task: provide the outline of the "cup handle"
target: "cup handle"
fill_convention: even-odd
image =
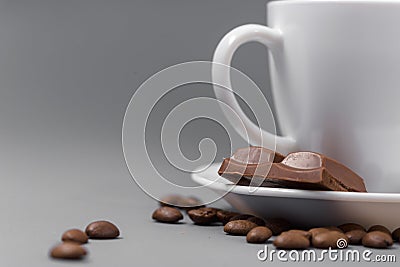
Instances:
[[[281,153],[287,154],[296,150],[296,142],[291,136],[278,136],[261,129],[247,117],[239,105],[232,90],[229,68],[219,68],[213,63],[212,72],[212,76],[216,97],[235,111],[245,128],[234,127],[243,138],[249,137],[251,144],[263,144],[264,147],[274,148],[276,143],[276,150]],[[271,52],[273,57],[277,57],[281,51],[283,43],[283,37],[281,31],[261,25],[253,24],[246,24],[238,27],[232,30],[223,37],[216,48],[213,58],[214,63],[230,66],[233,55],[240,46],[248,42],[255,41],[265,45]],[[224,114],[233,126],[238,124],[236,116],[229,115],[228,111],[223,108]],[[217,85],[223,86],[227,90],[222,90]]]

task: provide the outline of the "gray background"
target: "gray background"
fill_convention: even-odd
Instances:
[[[247,245],[242,238],[225,236],[219,227],[196,227],[189,223],[181,225],[165,225],[153,223],[150,218],[152,210],[157,207],[156,202],[141,191],[131,178],[125,166],[121,145],[121,131],[123,116],[130,98],[138,86],[154,73],[174,64],[195,60],[211,60],[213,50],[224,33],[236,26],[246,23],[265,23],[265,0],[206,0],[198,1],[158,0],[114,1],[74,0],[28,0],[24,1],[0,1],[0,208],[1,212],[0,231],[0,266],[54,266],[81,265],[81,262],[53,261],[47,255],[49,248],[57,243],[63,231],[71,227],[83,228],[89,221],[108,218],[121,228],[122,238],[117,240],[92,242],[87,246],[90,254],[84,265],[101,266],[132,266],[136,263],[141,266],[172,265],[202,266],[207,263],[217,266],[268,264],[257,262],[256,253],[262,246]],[[246,72],[261,88],[268,88],[266,50],[258,44],[249,44],[241,48],[232,65]],[[191,137],[197,139],[214,131],[217,144],[225,142],[217,127],[200,124],[188,130]],[[188,90],[173,101],[200,94]],[[213,95],[209,87],[204,87],[202,94]],[[219,201],[215,206],[228,207],[226,203]],[[228,151],[225,146],[219,157]],[[268,99],[270,94],[265,90]]]

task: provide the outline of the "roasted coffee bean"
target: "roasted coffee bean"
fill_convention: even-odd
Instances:
[[[106,221],[96,221],[91,223],[86,227],[85,231],[89,238],[94,239],[112,239],[118,237],[120,234],[119,230],[113,223]]]
[[[223,226],[224,225],[228,222],[229,222],[232,217],[239,215],[239,213],[235,212],[228,211],[222,210],[218,210],[217,213],[217,217],[218,221],[222,222]]]
[[[276,238],[273,243],[277,248],[282,249],[305,249],[309,247],[310,245],[310,240],[302,234],[294,232],[288,232],[283,232],[278,236]]]
[[[381,231],[377,230],[379,231],[373,231],[369,232],[363,237],[362,241],[362,245],[367,246],[365,247],[380,248],[386,248],[393,245],[393,241],[391,235],[386,233],[386,232]]]
[[[215,211],[215,213],[216,213],[222,209],[211,207],[198,207],[200,208],[195,208],[196,210],[198,209],[202,210]],[[191,210],[193,209],[189,209],[185,212],[188,214],[190,210]],[[215,220],[216,221],[218,221],[218,217],[216,215]]]
[[[233,216],[230,220],[230,221],[241,220],[246,220],[252,217],[254,217],[253,215],[247,214],[238,214],[240,215]]]
[[[313,229],[309,229],[309,233],[311,234],[311,238],[312,238],[317,235],[324,232],[328,232],[329,230],[325,228],[311,228]]]
[[[400,228],[398,228],[394,230],[392,234],[392,236],[393,240],[398,241],[400,241]]]
[[[379,231],[384,232],[390,235],[391,235],[391,233],[389,229],[382,225],[374,225],[370,227],[367,232]]]
[[[312,236],[312,245],[316,248],[339,248],[341,249],[347,247],[348,241],[349,241],[347,237],[344,233],[336,231],[334,231],[328,230],[330,231],[321,232],[317,234]]]
[[[52,248],[50,252],[50,256],[54,258],[65,259],[80,259],[84,257],[87,253],[86,249],[77,243],[75,242],[64,242]]]
[[[272,235],[272,233],[270,229],[264,226],[259,226],[250,230],[247,234],[246,239],[248,243],[265,243]]]
[[[334,231],[342,233],[342,230],[334,226],[328,226],[324,227],[319,227],[310,229],[308,232],[310,232],[312,237],[318,234],[323,232]]]
[[[181,205],[181,208],[186,209],[191,209],[205,207],[205,206],[200,199],[197,198],[192,196],[188,196],[190,197],[186,197]]]
[[[329,229],[322,227],[315,227],[317,228],[312,228],[307,231],[311,234],[311,238],[312,237],[320,233],[329,231]]]
[[[247,220],[234,220],[236,221],[231,221],[227,223],[224,227],[224,232],[225,232],[232,235],[237,235],[246,236],[250,230],[258,226],[254,223]]]
[[[365,230],[361,229],[355,229],[348,231],[344,234],[348,237],[349,241],[349,244],[360,244],[363,237],[365,236],[366,232]]]
[[[359,229],[365,231],[367,230],[362,226],[360,224],[352,223],[344,223],[346,224],[339,225],[338,228],[342,230],[344,233],[354,230]]]
[[[88,241],[88,237],[86,233],[78,229],[72,229],[65,231],[62,236],[62,241],[68,241],[75,242],[81,244],[87,243]]]
[[[282,234],[287,233],[294,234],[298,234],[302,235],[307,238],[310,239],[311,237],[311,233],[307,231],[295,229],[293,229],[288,231],[282,232]]]
[[[254,216],[249,218],[246,220],[253,222],[259,226],[265,226],[265,221],[263,219],[259,217]]]
[[[335,226],[326,226],[322,228],[325,228],[331,231],[335,231],[343,233],[343,231],[339,228]]]
[[[281,218],[272,218],[274,219],[269,219],[265,221],[265,226],[269,228],[272,232],[274,236],[278,235],[285,231],[287,231],[291,228],[291,224],[286,220]]]
[[[188,211],[188,214],[191,220],[196,224],[203,225],[207,225],[212,223],[217,222],[218,218],[217,217],[217,213],[218,209],[205,207],[204,208],[194,209]]]
[[[230,220],[230,221],[239,220],[248,220],[252,222],[253,222],[259,226],[265,226],[265,221],[261,218],[253,215],[247,214],[240,214],[236,216],[233,216]]]
[[[175,223],[183,219],[183,216],[181,212],[176,208],[165,206],[164,206],[155,210],[152,215],[152,219],[153,219],[159,222],[168,223]]]
[[[186,197],[178,195],[167,195],[160,200],[160,204],[161,206],[165,206],[176,207],[182,209],[191,209],[203,207],[201,200],[195,197],[189,196],[191,197]]]

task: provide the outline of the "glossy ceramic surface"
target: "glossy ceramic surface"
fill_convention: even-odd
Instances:
[[[400,192],[400,103],[400,27],[400,1],[389,1],[299,0],[272,2],[268,4],[268,26],[251,24],[241,26],[231,31],[221,40],[214,54],[214,62],[229,65],[236,49],[245,43],[255,41],[266,45],[270,51],[270,74],[277,117],[283,136],[276,137],[264,131],[260,137],[266,146],[274,148],[276,143],[277,151],[286,154],[293,151],[308,150],[322,153],[345,164],[365,179],[369,192]],[[255,133],[259,130],[241,110],[232,92],[228,90],[215,90],[217,98],[233,107],[241,118],[248,132]],[[213,70],[213,80],[231,89],[230,76],[223,68]],[[262,141],[253,139],[252,144],[257,145]]]
[[[201,172],[194,172],[191,176],[195,182],[219,193],[227,193],[224,197],[232,206],[241,212],[253,214],[266,218],[280,217],[285,218],[296,224],[304,226],[317,226],[338,225],[347,222],[357,222],[367,227],[374,224],[382,224],[392,229],[399,227],[400,217],[398,210],[400,203],[400,194],[392,193],[368,193],[346,192],[322,191],[259,187],[255,192],[246,186],[236,186],[229,181],[218,176],[217,171],[220,167],[220,163],[215,163],[208,168]]]

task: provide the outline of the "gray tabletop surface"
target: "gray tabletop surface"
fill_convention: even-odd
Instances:
[[[264,245],[247,244],[244,237],[229,236],[224,233],[221,226],[196,226],[186,217],[182,224],[163,224],[152,221],[151,214],[158,205],[156,201],[144,194],[131,178],[125,167],[121,153],[116,149],[108,149],[108,153],[104,153],[104,147],[85,147],[81,148],[63,149],[58,156],[51,153],[44,153],[42,148],[17,150],[2,159],[3,172],[9,173],[9,181],[0,187],[2,219],[0,223],[1,234],[0,265],[5,266],[143,266],[203,266],[208,263],[214,266],[260,266],[271,265],[269,261],[262,262],[257,259],[257,253]],[[89,222],[100,219],[110,220],[120,227],[121,238],[113,240],[91,240],[86,246],[89,252],[87,259],[76,262],[55,260],[48,257],[49,248],[58,243],[64,230],[71,228],[84,228]],[[399,247],[397,243],[391,250],[372,250],[377,254],[393,254],[399,257]],[[219,201],[212,206],[223,208],[231,208],[223,201]],[[346,264],[327,260],[323,264]],[[273,249],[272,243],[267,242],[269,249]],[[275,259],[274,264],[284,264]],[[365,248],[358,247],[362,252]],[[301,263],[307,265],[311,263]]]
[[[244,23],[265,23],[265,0],[244,1],[240,0],[131,0],[0,0],[0,253],[0,266],[8,267],[27,266],[262,266],[272,265],[269,261],[259,262],[257,252],[265,246],[247,244],[243,237],[225,236],[221,226],[200,227],[193,225],[186,217],[182,224],[170,225],[152,222],[151,214],[158,205],[156,201],[144,193],[131,178],[124,161],[121,144],[121,132],[123,116],[130,98],[140,84],[157,71],[174,64],[192,60],[210,60],[218,40],[230,29]],[[91,240],[86,246],[90,255],[83,261],[61,261],[48,258],[49,249],[60,241],[61,234],[68,228],[84,228],[90,221],[105,219],[114,222],[121,229],[121,238],[113,240]],[[250,44],[242,47],[232,63],[244,70],[263,89],[268,100],[267,51],[259,45]],[[223,144],[225,139],[216,127],[200,125],[189,130],[189,136],[196,139],[181,139],[186,150],[191,150],[200,137],[214,135],[217,144]],[[391,250],[374,250],[374,253],[393,254],[399,257],[399,247],[397,243]],[[187,94],[182,99],[178,94],[169,100],[175,105],[191,96]],[[223,208],[231,208],[221,199],[212,205]],[[228,154],[226,149],[218,153],[219,159]],[[209,87],[203,91],[205,95],[213,96]],[[327,261],[323,264],[345,264]],[[275,265],[287,264],[274,260]]]

